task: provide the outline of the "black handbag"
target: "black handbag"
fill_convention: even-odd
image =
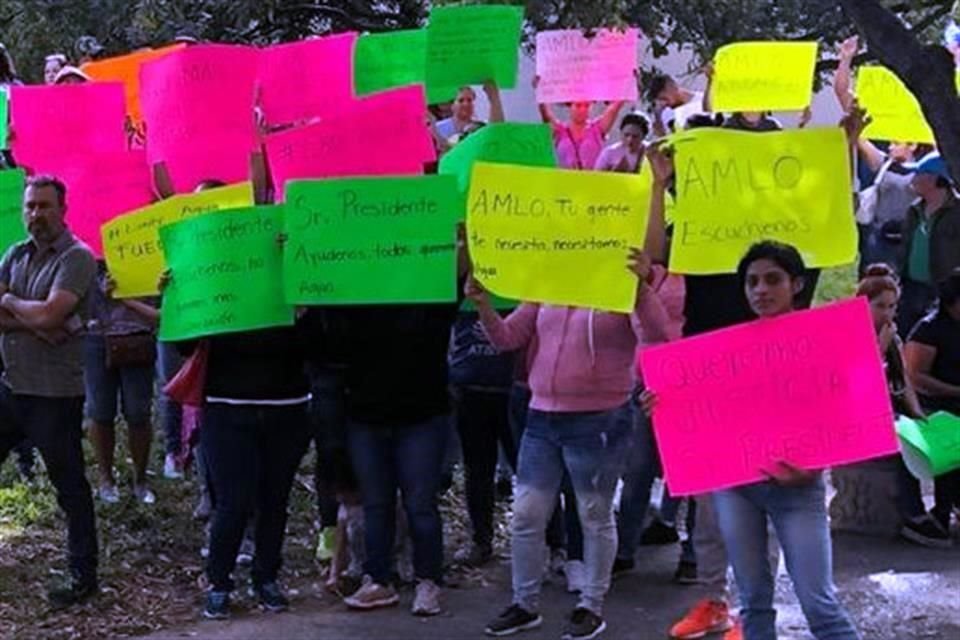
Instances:
[[[118,369],[126,367],[145,367],[154,365],[157,355],[156,340],[153,333],[137,333],[121,335],[108,335],[104,336],[106,351],[106,369]]]

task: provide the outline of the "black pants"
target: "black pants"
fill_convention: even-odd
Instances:
[[[306,404],[291,406],[261,406],[212,403],[205,406],[201,437],[216,503],[212,518],[207,576],[214,591],[231,591],[234,587],[231,577],[247,523],[252,514],[257,514],[254,538],[256,549],[251,579],[257,585],[275,582],[281,566],[281,552],[285,533],[289,495],[295,475],[311,437]]]
[[[4,460],[11,450],[26,439],[33,443],[41,453],[51,482],[56,490],[58,504],[66,514],[68,529],[68,557],[72,576],[81,581],[93,581],[96,577],[98,545],[91,489],[85,475],[85,466],[81,444],[82,437],[83,397],[56,398],[14,394],[6,385],[0,384],[0,460]]]
[[[516,468],[517,452],[512,436],[509,415],[509,393],[506,389],[499,391],[478,390],[459,386],[455,391],[455,410],[456,424],[461,443],[466,476],[465,480],[467,504],[474,534],[474,541],[477,545],[488,546],[493,542],[493,515],[495,503],[495,479],[498,454],[498,445],[502,445],[511,467]]]
[[[310,406],[310,421],[316,452],[314,475],[318,512],[321,528],[337,526],[338,507],[337,492],[357,490],[348,449],[345,416],[345,384],[342,372],[334,369],[322,369],[311,373],[312,400]]]

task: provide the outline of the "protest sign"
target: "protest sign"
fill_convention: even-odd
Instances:
[[[269,124],[293,123],[311,118],[329,116],[347,108],[353,97],[353,51],[358,34],[350,32],[271,46],[260,51],[258,76],[260,105]]]
[[[289,180],[370,175],[422,175],[424,163],[435,159],[433,144],[424,120],[425,106],[422,88],[415,86],[395,89],[358,100],[350,110],[318,123],[291,129],[267,136],[265,143],[274,185],[279,189]]]
[[[467,204],[467,230],[474,275],[491,292],[509,299],[628,312],[634,309],[638,282],[626,267],[630,247],[642,247],[648,213],[651,184],[649,175],[587,172],[483,163],[477,163],[474,167]]]
[[[671,272],[686,274],[734,273],[740,259],[750,245],[765,238],[793,244],[801,253],[808,267],[830,267],[851,263],[856,257],[857,237],[850,193],[851,180],[847,141],[843,131],[837,128],[762,133],[715,129],[694,129],[674,136],[677,194],[673,213],[674,225],[670,262]]]
[[[114,81],[123,82],[124,88],[126,111],[136,126],[142,125],[142,109],[140,103],[140,69],[143,64],[151,60],[157,59],[185,47],[184,43],[169,46],[157,49],[145,49],[125,55],[89,62],[82,65],[81,69],[94,81]]]
[[[447,176],[426,176],[410,178],[364,178],[344,180],[296,181],[287,184],[285,229],[288,239],[284,254],[284,293],[287,301],[294,304],[365,304],[454,302],[457,297],[457,274],[456,223],[462,216],[463,203],[454,178]]]
[[[642,350],[639,355],[644,384],[659,397],[652,419],[668,487],[673,496],[695,495],[766,480],[763,470],[773,469],[779,460],[801,468],[815,470],[893,454],[898,450],[891,404],[868,304],[863,297],[819,308],[758,321]]]
[[[536,88],[537,102],[542,103],[593,101],[636,100],[638,96],[637,77],[639,31],[635,29],[619,31],[605,29],[597,31],[591,39],[578,30],[539,31],[536,38],[536,70],[539,80]]]
[[[361,96],[396,87],[414,84],[426,85],[426,57],[427,35],[426,29],[396,31],[363,35],[357,40],[354,57],[354,90],[357,96]]]
[[[119,217],[103,225],[101,229],[103,252],[111,275],[116,283],[115,298],[124,298],[157,295],[159,277],[166,267],[159,232],[161,227],[201,215],[221,210],[250,207],[254,204],[253,188],[250,181],[188,195],[175,196]]]
[[[922,422],[903,416],[897,420],[896,428],[902,446],[910,448],[911,457],[904,456],[908,467],[918,478],[928,479],[948,473],[960,467],[960,417],[947,412],[938,412],[929,416]]]
[[[813,93],[813,86],[818,50],[818,42],[739,42],[721,47],[716,54],[714,63],[715,69],[711,84],[711,108],[717,112],[767,111],[781,111],[802,110],[810,105]]]
[[[283,224],[283,209],[277,205],[228,210],[215,215],[200,216],[160,228],[160,234],[165,258],[171,273],[171,280],[163,292],[159,338],[164,341],[175,341],[219,334],[294,325],[294,307],[284,304],[280,290],[283,249],[277,240]]]
[[[427,31],[426,77],[428,102],[432,104],[453,99],[457,88],[464,85],[480,84],[492,79],[500,88],[510,89],[516,86],[523,7],[500,5],[476,5],[436,7],[431,10]]]
[[[254,48],[223,45],[195,45],[144,64],[141,71],[141,102],[146,123],[148,161],[152,164],[164,161],[177,192],[189,192],[205,180],[215,179],[228,183],[242,181],[249,176],[251,152],[257,147],[258,139],[253,116],[254,90],[259,52]]]
[[[120,82],[42,86],[14,86],[10,88],[11,118],[16,137],[12,142],[12,149],[19,164],[37,171],[44,171],[44,166],[63,159],[65,155],[81,157],[86,154],[118,152],[127,148],[124,124],[125,119],[124,88]]]
[[[7,149],[8,145],[9,104],[9,96],[8,89],[0,89],[0,149]]]
[[[13,245],[27,238],[27,233],[23,220],[23,198],[25,175],[22,169],[0,170],[0,255],[4,254]]]
[[[468,191],[473,166],[477,162],[484,162],[530,166],[556,167],[557,161],[550,127],[546,125],[511,123],[491,123],[468,136],[442,157],[439,164],[439,174],[456,176],[461,191]]]
[[[935,144],[934,134],[924,115],[917,99],[896,75],[888,69],[880,66],[869,66],[860,68],[857,76],[856,93],[861,108],[865,109],[871,120],[861,135],[867,139],[902,142]]]
[[[101,153],[80,157],[73,156],[60,159],[56,169],[49,170],[65,183],[67,190],[66,200],[67,208],[66,217],[67,225],[75,235],[89,246],[96,257],[103,257],[101,226],[119,215],[142,207],[153,201],[154,195],[151,173],[146,162],[146,153],[142,150]]]

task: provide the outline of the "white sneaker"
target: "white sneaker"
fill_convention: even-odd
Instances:
[[[419,580],[416,586],[415,595],[411,610],[414,616],[433,616],[441,613],[440,598],[441,590],[439,586],[431,580]]]
[[[584,562],[579,560],[572,560],[565,563],[564,571],[567,582],[567,591],[571,593],[577,593],[582,591],[586,580],[586,568]]]
[[[175,455],[168,453],[165,458],[163,476],[168,479],[181,479],[184,477],[183,472],[178,461],[177,460]]]
[[[142,485],[134,485],[134,496],[139,502],[145,505],[153,505],[156,501],[156,497],[153,491],[146,486]]]
[[[115,504],[120,501],[120,497],[118,487],[113,484],[109,485],[101,485],[97,491],[97,497],[103,502],[109,504]]]
[[[388,585],[381,585],[375,582],[369,575],[364,575],[361,587],[352,595],[342,601],[351,609],[368,610],[395,605],[399,602],[399,596],[394,588]]]

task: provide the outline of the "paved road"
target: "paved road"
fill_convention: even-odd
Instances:
[[[901,542],[838,534],[835,540],[836,577],[842,596],[866,640],[960,640],[960,546],[950,550],[927,550]],[[278,615],[250,613],[226,622],[200,622],[188,628],[172,630],[151,636],[151,640],[168,640],[187,637],[220,640],[266,640],[276,638],[288,640],[344,640],[367,639],[396,640],[441,640],[482,637],[483,625],[509,601],[509,568],[505,560],[467,578],[446,592],[445,613],[432,619],[416,619],[407,612],[412,593],[404,592],[401,607],[367,613],[351,613],[330,595],[297,594],[292,612]],[[702,594],[699,587],[679,587],[670,582],[677,552],[674,548],[645,548],[637,571],[616,581],[607,603],[608,630],[603,637],[609,640],[650,640],[666,638],[670,623]],[[548,585],[544,592],[544,627],[520,636],[532,640],[559,638],[562,620],[576,602],[558,585]],[[786,576],[781,574],[778,595],[780,640],[802,640],[810,637]]]

